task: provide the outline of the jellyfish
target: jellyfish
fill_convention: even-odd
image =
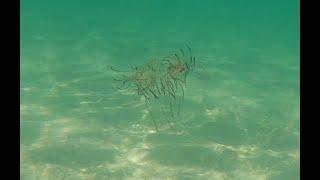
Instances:
[[[110,67],[111,70],[117,72],[119,76],[113,80],[120,82],[119,89],[126,89],[130,88],[135,91],[137,96],[143,98],[148,109],[151,109],[151,102],[157,102],[164,98],[166,103],[169,108],[169,113],[172,120],[180,113],[180,104],[184,97],[185,93],[185,89],[187,77],[190,73],[195,67],[195,58],[192,54],[191,48],[187,45],[187,54],[180,48],[178,52],[170,54],[164,57],[154,58],[150,60],[141,67],[131,67],[131,70],[127,71],[118,70],[118,69],[114,67]],[[155,119],[155,117],[152,117],[153,123],[158,132],[160,122],[159,124]],[[171,124],[168,118],[166,122]],[[150,111],[151,116],[154,114]]]

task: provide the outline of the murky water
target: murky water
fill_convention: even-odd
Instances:
[[[60,179],[230,179],[280,179],[299,179],[300,143],[299,40],[299,1],[215,1],[168,0],[112,1],[23,1],[21,3],[21,108],[20,167],[21,179],[29,180]],[[160,57],[186,47],[186,43],[190,46],[197,59],[197,71],[188,76],[183,99],[179,108],[179,116],[173,117],[174,126],[156,131],[148,107],[142,97],[137,95],[134,89],[119,90],[116,83],[112,78],[118,74],[108,67],[113,66],[126,70],[131,70],[131,66],[142,66],[154,57]],[[163,113],[161,107],[168,107],[168,101],[156,100],[151,103],[155,118],[163,123],[171,115]]]

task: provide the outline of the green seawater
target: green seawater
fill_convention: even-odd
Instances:
[[[199,180],[295,180],[300,178],[300,63],[300,5],[298,0],[267,1],[245,0],[110,0],[103,1],[63,0],[47,1],[21,0],[21,33],[20,130],[20,174],[22,180],[116,180],[120,179],[155,180]],[[190,46],[197,59],[198,70],[188,76],[184,98],[181,104],[175,127],[156,131],[151,121],[151,117],[142,99],[136,97],[134,90],[119,90],[114,87],[118,84],[111,78],[117,73],[110,70],[109,66],[114,66],[124,70],[132,70],[130,66],[141,66],[151,58],[165,55],[180,48],[185,48],[186,44]],[[156,112],[154,118],[166,118],[167,115]],[[168,105],[164,102],[155,101],[155,107]]]

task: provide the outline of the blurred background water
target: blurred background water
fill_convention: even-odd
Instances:
[[[241,0],[135,0],[111,0],[105,1],[63,0],[49,1],[21,0],[21,50],[20,156],[20,172],[22,180],[93,179],[215,179],[290,180],[299,179],[300,108],[299,75],[299,43],[300,33],[299,0],[267,1]],[[131,65],[141,66],[154,56],[161,56],[179,48],[184,48],[186,44],[191,46],[202,71],[189,77],[179,118],[184,133],[169,131],[155,132],[142,101],[136,99],[131,92],[114,90],[113,72],[107,66],[112,65],[129,70]]]

